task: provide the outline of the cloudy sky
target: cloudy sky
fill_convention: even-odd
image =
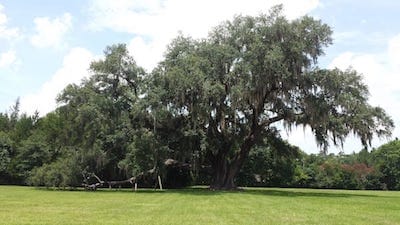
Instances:
[[[210,29],[224,20],[231,19],[235,14],[254,15],[265,12],[274,4],[283,3],[287,17],[291,19],[307,14],[320,19],[334,29],[334,44],[326,50],[326,56],[320,59],[321,67],[345,69],[350,66],[363,74],[365,82],[369,85],[371,95],[370,103],[384,108],[392,117],[399,128],[395,129],[393,137],[400,137],[400,27],[398,23],[399,19],[400,0],[355,0],[351,1],[343,0],[210,0],[80,0],[63,1],[43,0],[28,1],[20,0],[0,0],[0,112],[6,112],[19,96],[22,110],[28,113],[38,110],[42,116],[56,107],[55,96],[69,83],[77,83],[88,74],[87,69],[90,62],[100,56],[107,45],[118,43],[126,43],[137,63],[150,71],[162,57],[166,44],[180,32],[196,38],[205,37]],[[289,134],[282,132],[283,136],[288,138],[291,143],[298,145],[307,152],[315,153],[319,151],[309,130],[301,128]],[[344,146],[344,153],[358,152],[362,148],[358,141],[350,137]],[[376,146],[387,141],[377,139],[372,143]],[[330,152],[337,152],[342,149],[330,148]]]

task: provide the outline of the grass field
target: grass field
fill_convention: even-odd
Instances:
[[[57,191],[27,187],[7,186],[0,186],[0,224],[14,225],[29,224],[83,224],[87,225],[92,224],[178,224],[292,224],[343,224],[347,225],[366,224],[400,224],[400,192],[368,191],[317,190],[309,189],[280,189],[276,188],[248,189],[236,192],[222,192],[196,188],[192,189],[159,191],[147,190],[142,190],[135,193],[127,190],[102,190],[94,192],[76,191]]]

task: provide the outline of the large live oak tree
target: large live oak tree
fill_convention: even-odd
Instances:
[[[363,145],[368,145],[375,134],[379,136],[386,136],[391,134],[393,123],[381,108],[368,105],[368,88],[362,81],[362,76],[352,69],[346,71],[322,69],[318,67],[318,58],[325,53],[323,49],[332,43],[331,30],[329,26],[308,16],[293,20],[287,20],[282,14],[282,6],[275,6],[267,15],[251,16],[237,16],[231,21],[224,22],[213,30],[206,39],[198,40],[180,36],[171,43],[166,53],[165,58],[151,74],[151,85],[145,99],[153,106],[148,108],[154,111],[167,111],[176,118],[183,118],[187,123],[181,128],[198,137],[201,150],[208,155],[213,171],[213,179],[210,187],[214,189],[235,189],[235,178],[252,148],[269,134],[276,131],[276,124],[283,124],[288,131],[294,126],[310,127],[318,144],[326,151],[330,143],[341,145],[347,136],[351,133],[360,138]]]

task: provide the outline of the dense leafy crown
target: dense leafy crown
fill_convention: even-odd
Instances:
[[[289,131],[292,126],[310,126],[316,138],[317,143],[326,150],[331,139],[336,146],[342,144],[346,136],[353,133],[361,139],[363,145],[367,145],[375,133],[379,136],[390,135],[393,123],[381,108],[368,105],[368,88],[362,81],[362,76],[353,70],[340,71],[339,69],[328,70],[317,67],[318,57],[324,54],[323,48],[331,44],[331,29],[320,21],[307,16],[291,21],[281,15],[282,7],[277,5],[269,14],[255,17],[247,16],[236,16],[233,21],[225,22],[213,30],[207,39],[197,40],[181,36],[175,39],[169,47],[165,59],[153,73],[153,81],[164,88],[160,98],[168,109],[178,115],[189,116],[192,128],[214,134],[231,143],[239,142],[251,132],[259,133],[268,132],[274,122],[281,121]]]

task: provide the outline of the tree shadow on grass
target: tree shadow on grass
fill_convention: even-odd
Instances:
[[[195,187],[180,189],[165,189],[163,190],[147,188],[139,188],[136,192],[129,188],[116,189],[100,188],[95,191],[89,191],[82,188],[72,189],[56,189],[40,187],[36,190],[47,191],[53,191],[78,192],[97,193],[106,194],[121,193],[144,194],[165,194],[167,193],[183,195],[204,196],[217,196],[230,194],[239,195],[256,195],[265,196],[288,197],[306,197],[329,198],[339,198],[362,197],[384,197],[368,193],[354,193],[358,191],[349,192],[344,190],[313,189],[297,189],[275,188],[245,188],[231,191],[217,190],[212,190],[208,188],[204,187]]]
[[[361,197],[378,197],[380,196],[369,194],[355,193],[347,192],[343,192],[343,190],[334,190],[312,189],[297,189],[299,190],[293,189],[284,189],[284,188],[279,190],[277,189],[259,189],[261,190],[255,189],[245,190],[244,193],[247,193],[253,195],[275,196],[284,197],[306,197],[337,198]]]
[[[282,188],[278,189],[272,188],[261,188],[241,189],[233,191],[219,191],[211,190],[207,188],[189,188],[191,189],[169,190],[166,192],[171,193],[175,193],[187,195],[191,195],[208,196],[229,194],[248,195],[272,196],[283,197],[303,197],[336,198],[362,197],[382,197],[380,196],[371,194],[363,193],[355,193],[347,192],[340,190],[334,190],[312,189],[288,189]]]

